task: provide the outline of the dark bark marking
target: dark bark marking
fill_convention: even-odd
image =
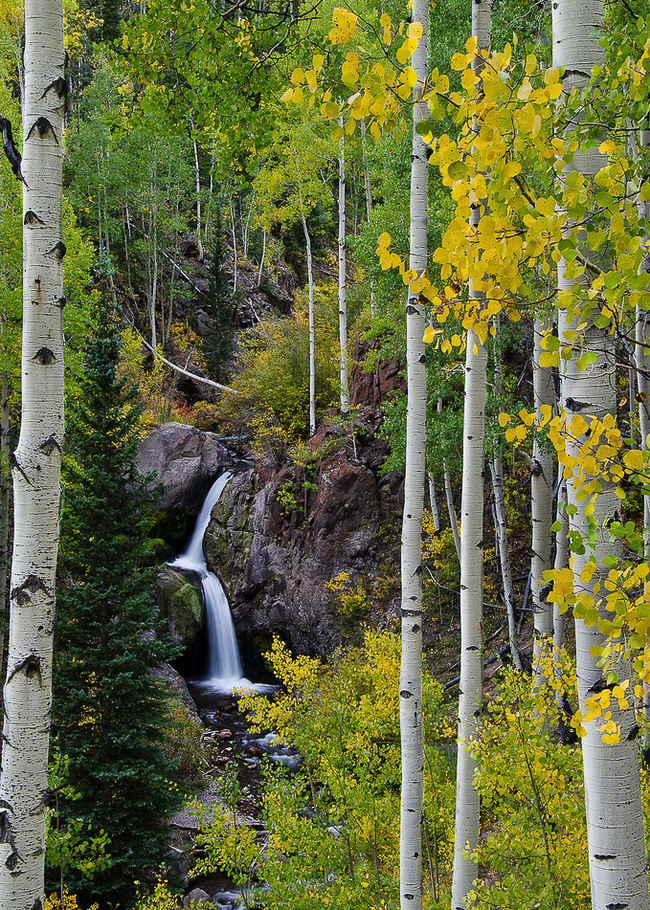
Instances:
[[[479,651],[479,647],[475,646],[469,646],[465,649],[468,651],[472,651],[474,652]]]
[[[57,259],[58,261],[62,261],[65,255],[66,255],[67,249],[63,241],[60,241],[49,251],[48,255],[50,255]]]
[[[626,738],[628,741],[632,741],[636,739],[639,731],[639,727],[636,723],[631,729]]]
[[[414,895],[409,893],[405,893],[403,897],[407,900],[412,900],[414,899]]]
[[[606,910],[625,910],[629,906],[628,903],[614,902],[606,905]]]
[[[36,361],[43,365],[48,365],[52,363],[56,360],[56,356],[50,349],[46,347],[41,347],[37,352],[31,360]]]
[[[32,906],[31,910],[43,910],[43,905],[40,899],[41,898],[37,898]]]
[[[13,470],[15,468],[24,478],[28,484],[28,485],[32,486],[31,482],[29,478],[19,463],[13,451],[10,455],[10,466]]]
[[[59,77],[47,86],[39,100],[43,100],[48,92],[53,89],[59,98],[64,101],[68,98],[69,86],[67,80],[63,77]]]
[[[412,631],[416,633],[419,632],[420,628],[420,625],[416,623],[416,624],[413,625],[412,630]]]
[[[24,220],[24,224],[27,226],[33,226],[37,224],[45,224],[36,213],[30,210],[25,213]]]
[[[573,412],[579,412],[585,408],[592,407],[592,403],[578,401],[571,397],[567,397],[565,400],[565,405],[567,409]]]
[[[67,299],[65,296],[61,296],[57,301],[56,305],[62,310],[63,310],[66,305],[67,301]]]
[[[594,858],[599,861],[612,860],[617,858],[617,855],[601,854],[594,854]]]
[[[420,616],[421,610],[415,610],[401,609],[401,616],[404,618]]]
[[[418,314],[418,309],[413,305],[409,303],[407,306],[406,310],[407,316],[411,315],[415,315]]]
[[[39,117],[31,127],[27,135],[28,140],[31,136],[32,132],[36,129],[40,138],[42,139],[51,131],[57,144],[58,142],[53,126],[46,117]]]
[[[16,600],[19,606],[31,600],[30,594],[35,594],[37,590],[42,590],[48,597],[50,593],[44,583],[36,576],[32,574],[20,585],[12,589],[11,594],[11,598]]]
[[[27,679],[37,676],[39,680],[39,684],[42,685],[41,664],[41,657],[35,654],[30,654],[23,661],[14,668],[7,678],[7,684],[11,681],[16,674],[20,672],[24,672]]]
[[[412,693],[407,690],[400,690],[399,694],[401,698],[409,699],[409,698],[413,697]]]
[[[5,866],[9,871],[13,871],[18,863],[20,857],[16,849],[13,833],[12,825],[9,819],[9,811],[13,812],[10,807],[4,808],[0,811],[0,843],[9,844],[11,851],[5,862]]]
[[[61,446],[54,436],[50,436],[39,448],[41,452],[42,450],[45,454],[50,455],[55,451],[62,452],[62,448]]]

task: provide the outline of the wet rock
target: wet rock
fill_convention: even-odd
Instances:
[[[144,474],[155,473],[157,482],[163,485],[158,505],[161,510],[169,514],[188,510],[198,513],[208,488],[222,469],[231,466],[232,459],[227,450],[213,434],[201,431],[194,427],[176,423],[169,423],[153,428],[139,445],[137,459],[138,470]]]
[[[379,574],[380,563],[395,565],[398,559],[398,537],[387,532],[403,505],[403,476],[396,473],[379,478],[379,470],[387,452],[387,444],[377,438],[378,420],[373,410],[360,408],[356,413],[353,440],[349,424],[343,424],[334,412],[310,442],[315,455],[308,467],[292,464],[262,478],[254,468],[233,477],[215,508],[203,542],[209,568],[220,576],[228,596],[247,675],[258,671],[250,664],[255,652],[268,649],[272,634],[280,634],[297,652],[327,656],[349,635],[335,597],[326,585],[341,572],[347,573],[353,585],[360,579],[369,587]],[[377,601],[378,621],[384,621],[389,605],[385,597],[383,603]],[[369,593],[369,610],[376,606]]]
[[[188,910],[199,910],[199,909],[207,906],[211,906],[211,898],[206,892],[199,888],[195,888],[184,898],[182,904],[183,908],[188,908]]]
[[[186,574],[176,571],[169,566],[165,566],[159,575],[156,584],[156,595],[162,618],[167,622],[167,629],[174,644],[184,648],[187,653],[191,653],[199,638],[201,628],[202,606],[202,596],[199,584],[193,584]]]

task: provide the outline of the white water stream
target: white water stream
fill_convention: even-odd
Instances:
[[[171,568],[196,572],[201,580],[204,610],[204,633],[207,639],[208,651],[208,665],[206,677],[192,682],[222,694],[228,694],[234,690],[251,689],[259,690],[260,686],[255,685],[243,677],[237,640],[227,597],[220,580],[208,570],[203,550],[203,541],[210,519],[212,510],[234,472],[228,471],[221,475],[210,489],[197,520],[194,531],[185,552],[170,564]]]

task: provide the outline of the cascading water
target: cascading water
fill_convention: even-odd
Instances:
[[[195,682],[220,692],[228,693],[235,689],[252,688],[252,684],[243,677],[237,640],[227,597],[222,585],[218,578],[208,570],[203,550],[203,539],[210,520],[212,510],[234,472],[228,471],[221,475],[210,489],[197,520],[193,534],[185,552],[169,565],[173,568],[197,573],[201,580],[203,594],[205,631],[208,644],[208,667],[206,677]]]

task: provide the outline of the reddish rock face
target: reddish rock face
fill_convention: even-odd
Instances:
[[[352,406],[367,405],[378,407],[390,392],[396,389],[406,392],[406,383],[400,374],[403,368],[396,359],[392,357],[379,362],[371,372],[366,372],[363,368],[362,364],[371,350],[377,350],[380,346],[378,341],[358,342],[355,348],[354,358],[355,362],[351,370],[350,377]]]
[[[386,455],[387,445],[373,436],[373,428],[361,423],[355,448],[334,423],[326,423],[311,443],[317,451],[329,453],[317,456],[308,471],[297,465],[286,466],[264,481],[254,469],[233,477],[213,511],[212,519],[203,543],[209,567],[221,578],[228,594],[244,661],[247,648],[258,635],[267,641],[270,634],[279,633],[300,653],[327,655],[342,642],[342,619],[327,583],[342,572],[347,572],[353,584],[362,579],[370,592],[380,564],[399,564],[399,534],[386,537],[386,529],[400,513],[403,483],[402,475],[394,473],[378,479],[378,468]],[[378,607],[375,621],[384,622],[398,604],[385,601]]]

